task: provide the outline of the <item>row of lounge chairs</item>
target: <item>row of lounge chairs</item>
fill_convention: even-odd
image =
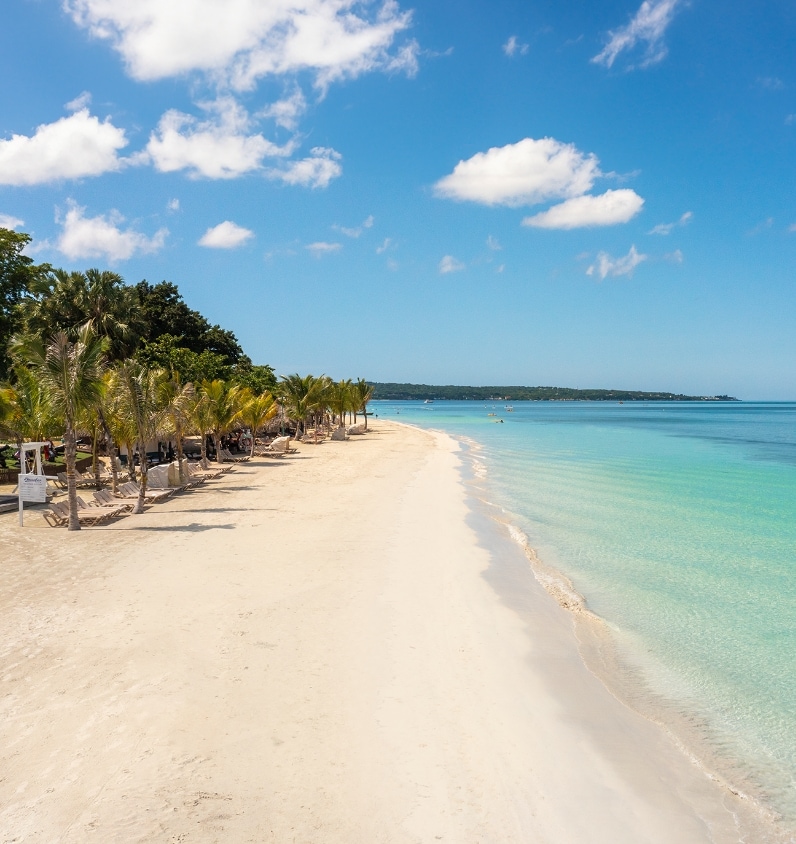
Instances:
[[[78,495],[78,518],[81,524],[94,525],[131,512],[140,494],[140,486],[133,480],[118,485],[118,494],[114,495],[109,489],[96,490],[93,494],[94,501],[88,503]],[[156,486],[148,487],[144,493],[145,506],[167,499],[179,491],[196,487],[208,480],[217,478],[234,468],[230,465],[217,465],[209,469],[204,469],[200,466],[186,461],[183,466],[184,470],[185,483],[179,486],[160,487]],[[69,506],[67,501],[51,502],[43,514],[46,521],[52,526],[63,526],[69,523]]]

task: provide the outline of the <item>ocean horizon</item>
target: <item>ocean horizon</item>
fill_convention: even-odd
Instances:
[[[796,830],[796,556],[796,403],[776,402],[520,402],[438,401],[434,403],[385,401],[371,405],[379,417],[444,431],[463,442],[478,496],[519,543],[527,543],[541,581],[549,571],[561,573],[559,588],[573,588],[586,608],[605,624],[618,657],[617,666],[595,666],[619,695],[673,732],[687,753],[732,788],[750,797],[788,830]]]

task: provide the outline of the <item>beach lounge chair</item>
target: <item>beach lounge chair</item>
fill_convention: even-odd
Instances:
[[[290,437],[286,436],[282,436],[273,440],[270,445],[262,447],[254,453],[258,456],[277,456],[282,457],[289,453],[293,453],[297,449],[291,449],[289,445],[290,441]]]
[[[134,504],[132,499],[115,497],[110,490],[101,490],[93,492],[93,497],[98,504],[108,506],[118,506],[128,511],[132,511]]]
[[[86,476],[76,471],[75,474],[75,481],[77,488],[85,488],[95,484],[95,479],[92,477]],[[66,489],[68,484],[67,473],[65,472],[58,472],[57,477],[58,481],[62,488]]]
[[[155,490],[147,489],[144,495],[144,498],[155,502],[170,497],[176,491],[173,487],[168,489],[161,489]],[[119,494],[125,498],[138,498],[140,491],[139,485],[135,482],[129,481],[119,486]]]
[[[222,448],[220,451],[221,456],[223,461],[228,462],[236,463],[245,462],[250,459],[248,455],[235,456],[227,449]]]
[[[184,467],[184,472],[187,477],[192,480],[196,479],[201,481],[214,479],[222,476],[225,472],[222,470],[203,469],[199,464],[191,463],[186,463]]]
[[[121,511],[116,508],[112,511],[97,507],[90,508],[83,501],[83,507],[80,509],[80,501],[77,516],[80,524],[95,525],[102,521],[115,515],[119,515]],[[69,507],[68,502],[54,502],[49,505],[49,511],[45,511],[44,516],[47,521],[53,526],[63,526],[68,524],[69,520]]]
[[[80,513],[86,512],[89,514],[88,518],[93,518],[97,520],[95,524],[107,518],[112,518],[127,512],[128,508],[126,501],[123,505],[113,504],[107,505],[96,502],[87,503],[78,495],[77,500]]]

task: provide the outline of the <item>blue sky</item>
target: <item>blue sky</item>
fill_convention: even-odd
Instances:
[[[365,2],[346,0],[19,0],[5,9],[0,38],[0,223],[33,234],[35,258],[71,269],[113,268],[129,282],[173,280],[191,306],[235,333],[254,361],[293,371],[386,381],[656,389],[768,399],[796,399],[795,183],[796,117],[796,7],[784,0],[756,3],[679,0]]]

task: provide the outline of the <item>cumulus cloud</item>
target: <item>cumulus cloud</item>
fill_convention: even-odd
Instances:
[[[123,58],[131,77],[148,81],[183,75],[195,71],[203,72],[238,90],[252,89],[260,77],[309,71],[314,74],[316,85],[322,89],[335,80],[354,77],[373,70],[414,72],[417,65],[418,45],[412,41],[395,46],[397,37],[411,25],[411,12],[402,11],[395,0],[380,2],[356,0],[292,0],[288,2],[264,2],[260,0],[168,0],[136,0],[64,0],[64,6],[75,22],[98,38],[108,40]]]
[[[138,253],[148,254],[160,250],[164,245],[168,230],[163,228],[150,238],[129,228],[123,231],[120,226],[125,220],[118,211],[111,211],[107,216],[101,215],[90,217],[85,216],[85,209],[70,201],[65,216],[56,215],[56,221],[61,224],[61,231],[56,243],[56,248],[69,259],[93,258],[105,259],[112,262],[128,259]]]
[[[438,196],[462,201],[467,200],[489,205],[519,206],[536,204],[553,199],[565,199],[580,195],[589,190],[600,173],[598,159],[592,154],[584,154],[571,144],[564,144],[552,138],[533,139],[526,138],[514,144],[491,148],[457,164],[452,173],[437,182],[434,189]]]
[[[291,162],[280,168],[272,168],[266,173],[270,178],[281,181],[290,185],[298,185],[313,188],[326,188],[332,180],[340,176],[342,172],[342,167],[340,163],[342,156],[332,148],[316,147],[311,150],[311,157]]]
[[[632,275],[635,268],[649,257],[647,255],[638,253],[633,244],[626,256],[614,258],[605,252],[599,252],[596,261],[587,268],[586,274],[591,276],[597,274],[602,281],[607,277],[616,277],[624,275]]]
[[[257,116],[273,119],[277,124],[291,131],[295,130],[298,124],[298,119],[306,112],[307,104],[301,89],[296,87],[291,95],[264,107]]]
[[[525,43],[520,43],[516,35],[511,35],[502,48],[504,53],[509,57],[513,57],[518,54],[521,55],[526,55],[529,50],[529,45]]]
[[[466,265],[450,255],[446,255],[441,260],[439,264],[439,274],[447,274],[464,270]]]
[[[690,211],[686,211],[676,222],[670,223],[664,223],[656,225],[647,234],[668,235],[676,228],[687,225],[693,217],[693,213]]]
[[[204,247],[224,249],[234,249],[244,244],[254,236],[254,232],[229,221],[225,221],[208,229],[197,243]]]
[[[304,247],[311,252],[317,259],[326,254],[331,254],[340,251],[342,248],[342,244],[334,242],[322,242],[322,241],[309,244]]]
[[[108,119],[101,121],[90,113],[86,107],[53,123],[40,125],[32,136],[14,135],[9,139],[0,141],[0,185],[33,185],[62,180],[94,176],[120,169],[122,162],[117,153],[128,144],[123,128],[117,128]]]
[[[572,198],[545,211],[524,219],[522,224],[531,227],[550,229],[567,229],[613,225],[627,222],[641,211],[644,200],[630,188],[629,189],[609,190],[599,196],[587,195]]]
[[[164,172],[187,171],[192,178],[231,179],[262,168],[262,162],[267,157],[282,157],[292,154],[292,144],[280,147],[258,134],[250,134],[251,120],[245,109],[231,97],[222,97],[214,102],[199,104],[208,115],[208,120],[201,120],[176,110],[170,110],[161,117],[158,127],[150,136],[146,151],[157,170]]]
[[[380,246],[376,247],[376,254],[382,254],[390,248],[392,244],[392,238],[386,237]],[[796,223],[794,229],[796,231]]]
[[[65,109],[70,112],[77,112],[89,107],[92,100],[92,95],[87,91],[83,91],[80,95],[65,105]]]
[[[348,237],[356,239],[360,237],[364,230],[371,229],[375,221],[374,215],[369,215],[358,227],[344,227],[336,224],[332,226],[333,229],[340,232]]]
[[[0,228],[12,230],[20,227],[24,225],[24,221],[11,215],[0,214]]]
[[[169,201],[167,205],[168,210],[172,212],[176,212],[180,210],[180,201],[177,197]]]
[[[644,0],[632,20],[625,26],[609,32],[608,42],[601,52],[592,58],[592,62],[603,65],[610,68],[620,53],[626,50],[631,50],[639,43],[646,45],[641,67],[647,67],[661,61],[666,55],[667,49],[663,40],[666,32],[683,0]]]

